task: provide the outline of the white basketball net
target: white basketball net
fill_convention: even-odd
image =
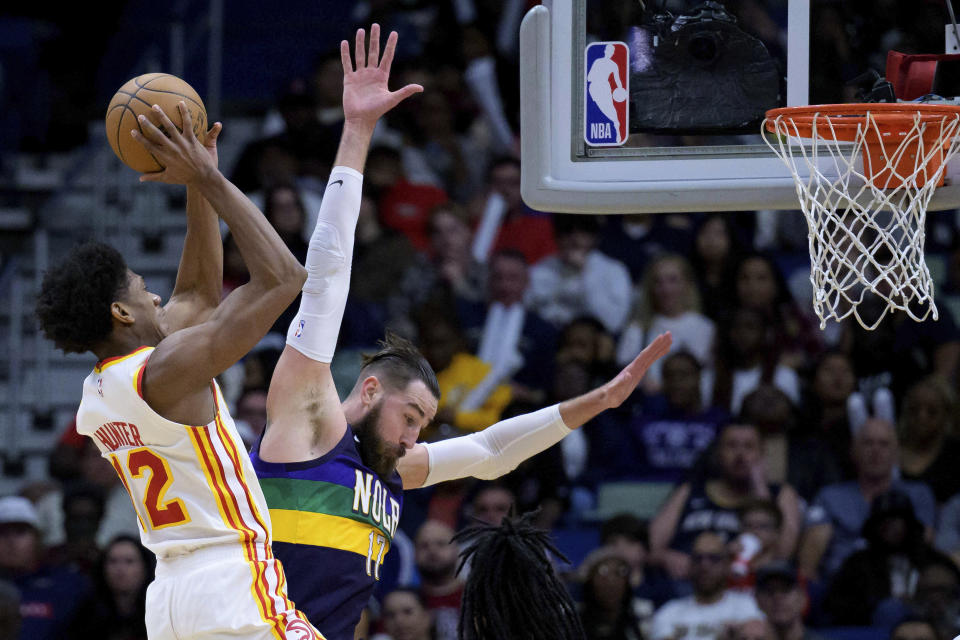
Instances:
[[[783,160],[793,176],[802,209],[808,223],[814,297],[813,302],[822,329],[830,317],[839,322],[852,314],[865,329],[875,329],[889,311],[900,310],[919,322],[932,313],[934,320],[939,317],[933,298],[934,286],[924,258],[925,224],[926,209],[948,161],[960,150],[960,115],[950,114],[931,122],[915,115],[913,128],[908,131],[894,152],[887,146],[882,157],[901,186],[885,189],[874,184],[875,179],[865,174],[861,159],[868,131],[880,138],[876,119],[869,113],[857,128],[855,142],[839,141],[829,116],[813,115],[812,138],[804,138],[789,115],[770,120],[777,135],[760,128],[767,145]],[[887,303],[881,314],[861,314],[859,307],[872,294]],[[912,174],[902,175],[895,170],[905,154],[915,155]],[[928,175],[928,160],[943,153],[939,169]],[[929,143],[930,127],[940,127],[936,141]]]

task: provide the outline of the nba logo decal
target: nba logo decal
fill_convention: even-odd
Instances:
[[[585,50],[585,85],[584,89],[585,105],[585,123],[584,138],[586,143],[592,146],[618,146],[624,144],[629,132],[629,111],[628,107],[629,85],[629,58],[627,45],[622,42],[597,42],[587,46]]]
[[[301,319],[297,328],[295,332],[295,336],[293,336],[297,338],[301,337],[303,328],[304,328],[305,322],[305,321]]]

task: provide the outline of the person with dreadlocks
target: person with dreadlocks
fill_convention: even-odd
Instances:
[[[575,605],[554,567],[548,554],[569,562],[553,543],[547,531],[534,527],[532,523],[536,515],[535,510],[518,517],[505,517],[499,526],[480,523],[467,527],[456,534],[452,540],[464,546],[458,571],[469,561],[471,568],[466,580],[458,629],[459,640],[501,640],[505,638],[523,638],[527,640],[582,640],[586,637]]]
[[[387,85],[397,35],[391,32],[380,60],[380,28],[373,24],[368,48],[364,30],[358,30],[355,42],[355,68],[347,41],[341,42],[344,122],[341,142],[308,249],[307,274],[298,311],[288,330],[286,345],[274,371],[268,392],[266,429],[251,454],[274,524],[274,552],[286,568],[291,597],[328,640],[353,640],[355,628],[381,574],[381,568],[397,528],[403,502],[403,491],[470,476],[491,480],[512,470],[521,462],[556,443],[606,409],[619,406],[632,393],[650,366],[668,351],[672,339],[668,333],[657,338],[612,380],[578,398],[499,422],[481,431],[435,443],[417,443],[420,431],[436,417],[440,395],[436,375],[421,353],[410,342],[388,334],[379,352],[365,359],[354,387],[341,402],[330,369],[348,294],[355,232],[360,206],[364,165],[373,132],[380,117],[405,98],[423,89],[415,84],[391,92]]]

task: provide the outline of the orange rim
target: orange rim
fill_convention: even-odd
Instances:
[[[829,124],[824,123],[818,130],[823,134],[823,129],[836,131],[837,139],[851,141],[856,140],[856,133],[870,114],[882,135],[902,136],[913,128],[919,115],[921,122],[928,123],[938,122],[950,117],[960,117],[960,106],[923,103],[854,103],[850,104],[827,104],[777,108],[766,112],[765,128],[772,133],[777,133],[777,121],[780,117],[791,123],[793,130],[788,134],[812,138],[814,121],[828,120]]]

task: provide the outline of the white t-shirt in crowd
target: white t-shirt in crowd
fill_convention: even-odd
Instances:
[[[666,603],[654,614],[652,622],[652,640],[712,640],[718,637],[727,625],[753,619],[761,619],[765,617],[757,606],[752,594],[727,590],[721,599],[714,603],[705,605],[697,603],[693,596],[671,600]]]

